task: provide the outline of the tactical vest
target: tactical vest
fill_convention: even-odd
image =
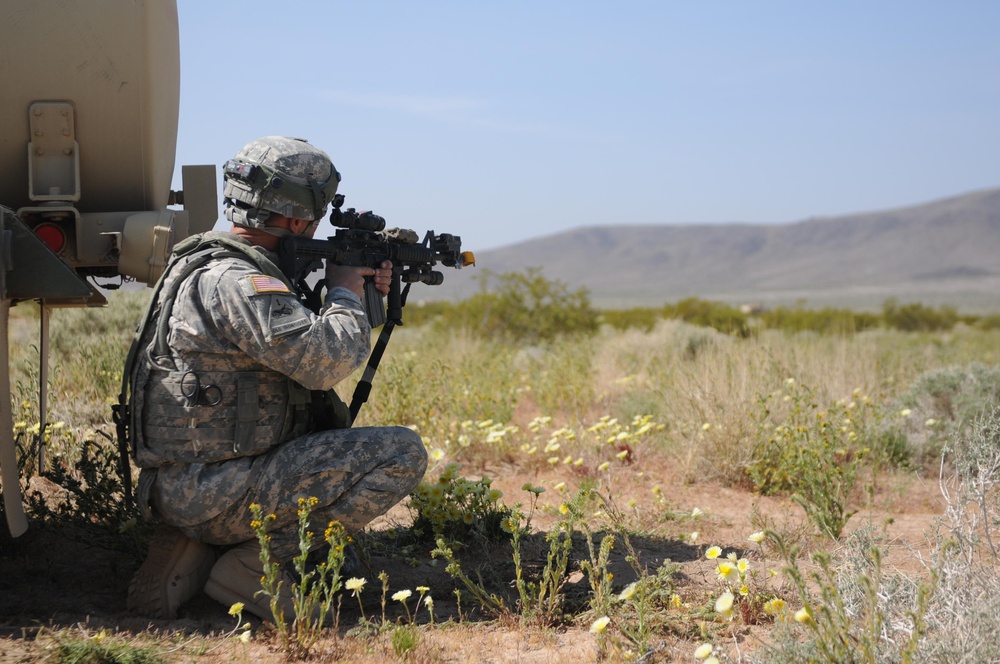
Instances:
[[[171,311],[180,287],[191,274],[212,260],[234,258],[251,263],[263,273],[283,281],[292,289],[285,275],[262,252],[226,233],[211,232],[191,237],[177,244],[133,341],[126,364],[121,403],[125,404],[125,412],[119,414],[128,424],[125,437],[138,467],[153,468],[174,463],[208,463],[259,454],[282,442],[314,430],[350,426],[348,409],[334,392],[310,392],[296,382],[240,353],[230,356],[224,369],[183,365],[167,344]],[[125,401],[126,391],[132,396]]]

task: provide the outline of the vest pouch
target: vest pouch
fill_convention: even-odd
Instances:
[[[255,434],[257,422],[259,416],[258,407],[259,380],[256,373],[238,373],[237,380],[236,422],[233,450],[239,456],[249,455],[256,451],[255,442]]]
[[[289,418],[289,380],[277,372],[255,371],[193,370],[189,372],[169,371],[154,369],[145,385],[142,424],[143,445],[139,450],[144,467],[159,466],[170,463],[209,463],[259,454],[282,442]],[[196,374],[203,398],[191,398],[190,380]]]
[[[312,409],[313,427],[315,431],[350,428],[352,423],[350,409],[334,390],[327,391],[315,391],[311,392],[312,400]]]

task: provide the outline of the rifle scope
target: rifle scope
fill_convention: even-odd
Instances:
[[[382,231],[385,226],[385,219],[369,211],[358,212],[353,208],[349,208],[345,210],[335,206],[331,211],[330,217],[330,221],[332,225],[343,228],[375,232]]]

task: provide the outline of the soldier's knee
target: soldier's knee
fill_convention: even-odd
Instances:
[[[407,450],[407,454],[415,459],[419,466],[422,474],[427,465],[428,459],[427,449],[418,433],[406,427],[399,427]]]
[[[395,435],[397,454],[406,468],[418,481],[423,478],[428,462],[428,457],[426,449],[419,434],[408,427],[393,427]]]

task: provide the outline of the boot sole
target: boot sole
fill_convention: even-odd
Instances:
[[[170,619],[176,617],[178,608],[203,589],[215,560],[215,554],[210,546],[191,540],[172,527],[160,526],[154,533],[150,543],[150,553],[130,582],[127,600],[127,610],[149,617]]]

